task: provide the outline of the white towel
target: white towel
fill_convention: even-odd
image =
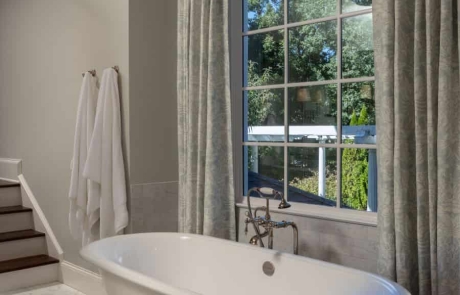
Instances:
[[[100,184],[100,194],[91,194],[88,203],[89,225],[93,235],[97,235],[101,239],[113,236],[121,233],[128,223],[128,218],[125,176],[124,164],[122,150],[120,102],[118,86],[118,74],[111,68],[104,70],[100,87],[96,113],[95,125],[86,163],[83,175],[89,179]]]
[[[77,240],[82,239],[82,245],[84,246],[88,243],[87,239],[88,229],[86,225],[88,190],[95,184],[83,177],[83,171],[86,160],[90,142],[94,126],[97,98],[98,94],[97,83],[97,78],[92,76],[90,73],[85,73],[81,88],[77,112],[77,120],[74,139],[74,147],[71,168],[71,182],[69,192],[70,205],[69,220],[69,225],[72,236]]]

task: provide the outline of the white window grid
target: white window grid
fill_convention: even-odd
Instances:
[[[342,0],[336,0],[337,4],[336,13],[330,16],[298,22],[289,23],[288,16],[288,0],[283,0],[284,18],[284,23],[281,25],[249,31],[247,29],[247,0],[230,0],[230,20],[229,24],[230,42],[231,86],[232,97],[234,156],[234,169],[235,191],[237,195],[244,189],[244,172],[247,168],[247,160],[244,156],[243,148],[252,146],[261,147],[265,146],[276,147],[283,147],[284,157],[284,195],[289,199],[288,156],[288,147],[295,147],[320,148],[320,147],[336,149],[337,177],[336,208],[342,209],[341,205],[342,185],[342,150],[348,148],[354,148],[376,150],[377,146],[373,144],[348,144],[342,142],[342,84],[376,81],[374,77],[342,78],[342,19],[373,13],[371,8],[357,11],[342,13]],[[289,56],[288,51],[289,29],[293,28],[333,20],[337,20],[337,79],[303,82],[289,83]],[[335,143],[307,143],[289,142],[289,118],[288,105],[289,101],[288,88],[326,85],[337,84],[337,138]],[[243,112],[244,92],[252,90],[267,90],[269,89],[284,89],[284,142],[249,142],[243,140],[244,113]],[[284,35],[284,83],[259,86],[243,86],[243,78],[247,65],[247,48],[244,44],[245,37],[262,33],[275,32],[283,29]],[[312,205],[304,204],[308,206],[318,206]]]

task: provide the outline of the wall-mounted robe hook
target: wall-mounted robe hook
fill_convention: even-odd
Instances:
[[[96,74],[96,70],[94,69],[92,70],[88,70],[87,73],[88,72],[94,77]],[[84,72],[82,73],[82,77],[84,77],[86,72]]]
[[[111,67],[118,73],[119,73],[119,68],[120,67],[116,66]]]

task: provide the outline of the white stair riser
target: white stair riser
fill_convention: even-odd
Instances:
[[[5,242],[0,243],[0,261],[10,260],[13,259],[44,254],[47,254],[47,248],[46,241],[45,237],[38,237],[36,238],[24,239],[20,240]]]
[[[21,192],[21,191],[20,187],[3,187],[5,188],[0,188],[0,207],[17,206],[22,205]]]
[[[34,228],[33,217],[32,212],[20,212],[22,213],[6,214],[0,215],[0,233],[32,229]]]
[[[48,265],[16,271],[0,274],[0,294],[4,294],[4,292],[10,292],[16,290],[27,288],[35,286],[48,284],[60,281],[59,280],[59,264],[52,264]]]

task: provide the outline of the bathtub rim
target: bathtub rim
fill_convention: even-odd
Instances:
[[[179,239],[195,238],[220,243],[230,243],[233,247],[243,248],[250,251],[260,251],[269,254],[276,254],[287,259],[302,260],[311,263],[329,267],[344,272],[352,272],[363,275],[380,283],[389,291],[396,292],[401,295],[411,295],[406,289],[397,283],[390,280],[379,275],[333,263],[299,255],[269,249],[260,247],[256,247],[234,241],[227,240],[203,235],[172,232],[152,232],[148,233],[140,233],[124,235],[119,235],[94,242],[81,249],[80,254],[83,258],[92,263],[97,267],[107,272],[151,290],[167,294],[182,295],[202,295],[190,290],[173,286],[155,278],[145,275],[140,272],[130,269],[110,260],[93,253],[90,249],[97,248],[99,244],[107,243],[113,240],[124,240],[142,236],[163,237],[161,236],[175,237]]]
[[[108,238],[94,242],[86,246],[80,251],[80,255],[86,260],[94,264],[98,268],[106,272],[119,277],[124,280],[126,280],[153,291],[159,292],[163,294],[186,295],[201,295],[190,290],[176,287],[157,279],[143,274],[142,273],[123,266],[110,260],[102,258],[98,255],[93,253],[90,249],[95,248],[100,244],[112,240],[122,240],[130,237],[150,234],[152,233],[139,233],[137,234],[121,235]]]

